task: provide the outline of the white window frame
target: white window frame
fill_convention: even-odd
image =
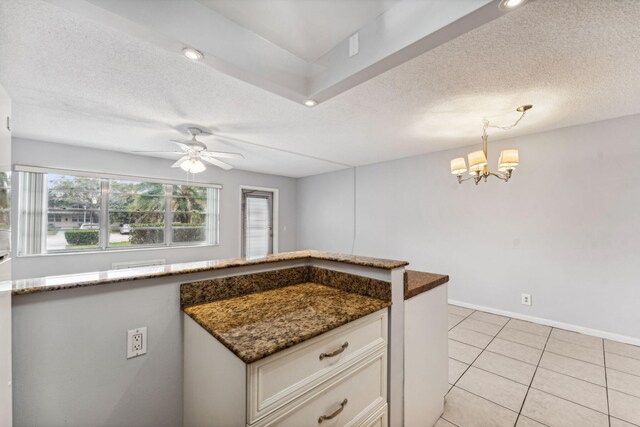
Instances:
[[[189,247],[219,246],[220,224],[220,191],[223,185],[193,181],[170,180],[159,178],[112,174],[54,168],[48,168],[36,166],[14,165],[14,172],[31,172],[43,174],[53,174],[96,178],[101,180],[101,195],[100,224],[104,224],[100,229],[99,247],[94,249],[84,249],[80,250],[68,249],[62,249],[46,250],[46,242],[42,253],[28,254],[23,254],[21,248],[21,241],[18,245],[18,257],[43,256],[61,254],[103,253],[117,251],[130,251],[154,249]],[[165,208],[164,212],[165,232],[164,243],[156,244],[135,245],[130,247],[109,247],[109,189],[111,180],[118,180],[138,182],[158,183],[164,185],[165,195]],[[207,239],[203,242],[172,243],[173,231],[172,226],[173,214],[171,206],[173,185],[199,186],[207,188]],[[46,219],[48,219],[48,213],[44,213]],[[209,190],[219,190],[214,192]]]

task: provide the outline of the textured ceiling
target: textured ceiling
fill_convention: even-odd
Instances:
[[[510,122],[516,116],[512,109],[525,102],[536,105],[519,127],[510,132],[493,131],[492,138],[508,137],[631,114],[640,113],[640,24],[640,0],[537,0],[387,72],[311,109],[294,103],[139,40],[94,23],[48,3],[35,0],[0,1],[0,82],[14,99],[14,135],[120,151],[172,149],[168,139],[179,136],[174,129],[190,122],[217,129],[220,133],[267,146],[352,165],[365,164],[478,143],[482,117]],[[240,151],[248,158],[228,162],[241,169],[300,177],[336,169],[339,165],[245,144],[208,140],[212,148]]]
[[[314,61],[369,22],[393,6],[398,0],[243,0],[198,0],[210,8],[299,57],[308,61]]]

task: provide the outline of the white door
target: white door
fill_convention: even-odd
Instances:
[[[241,193],[242,201],[242,256],[248,258],[254,258],[263,257],[273,253],[273,192],[243,188]]]
[[[11,104],[9,96],[0,85],[0,427],[10,427],[12,423],[11,359],[11,283],[1,284],[2,280],[11,280],[10,237],[10,181],[11,159],[11,136],[9,122],[11,111]]]

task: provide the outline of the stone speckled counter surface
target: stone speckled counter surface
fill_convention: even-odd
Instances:
[[[11,286],[13,295],[18,295],[90,286],[110,284],[153,278],[170,276],[265,264],[298,260],[324,260],[381,269],[390,270],[406,266],[407,262],[343,254],[330,253],[312,250],[298,251],[281,253],[259,258],[239,258],[192,262],[116,270],[34,278],[17,280],[6,282],[0,282],[0,285]]]
[[[210,333],[243,361],[248,364],[285,349],[374,312],[389,307],[390,302],[369,297],[314,283],[299,284],[183,308],[184,312]]]
[[[449,281],[449,276],[445,275],[411,270],[406,270],[404,277],[404,299],[406,300],[411,298],[424,292],[426,292]]]

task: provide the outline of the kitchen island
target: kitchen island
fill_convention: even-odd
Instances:
[[[446,287],[442,276],[436,288],[424,283],[414,286],[404,285],[415,278],[405,277],[406,262],[311,251],[299,251],[255,259],[219,260],[23,280],[12,283],[14,332],[14,406],[17,425],[44,425],[48,423],[124,425],[181,425],[188,411],[186,391],[183,405],[182,385],[188,375],[183,366],[189,359],[181,344],[187,337],[185,327],[188,319],[201,336],[216,342],[236,360],[248,366],[286,352],[369,318],[384,314],[388,326],[384,355],[387,414],[384,419],[391,426],[412,425],[410,413],[415,413],[424,424],[441,413],[446,384]],[[286,301],[287,296],[307,304],[301,312],[321,314],[322,299],[328,311],[307,323],[292,311],[280,317],[280,326],[293,325],[292,334],[278,333],[278,324],[263,323],[262,329],[279,335],[265,340],[260,346],[239,346],[224,334],[256,331],[248,324],[260,321],[238,306],[229,312],[238,315],[216,320],[207,328],[205,324],[220,313],[212,307],[237,298],[260,299],[268,292],[280,293],[278,301]],[[429,330],[434,334],[419,338],[429,349],[427,354],[413,358],[404,351],[412,347],[412,333],[405,334],[405,305],[424,297],[433,308],[418,311],[429,320],[420,326],[419,335]],[[146,355],[126,360],[123,343],[127,329],[148,327],[148,350]],[[420,364],[415,367],[425,374],[437,392],[406,389],[404,365],[413,366],[414,358]],[[423,396],[420,408],[412,408],[405,397],[407,393]],[[421,413],[425,398],[434,402],[437,414]],[[128,404],[127,395],[147,395],[135,408]],[[353,311],[332,309],[329,300],[357,308]],[[296,305],[267,303],[262,306],[288,309]],[[421,363],[435,354],[440,355],[429,364]],[[72,343],[87,342],[86,346],[75,349]],[[96,402],[95,390],[100,390],[101,399]],[[413,291],[414,295],[405,294],[405,286]],[[315,301],[310,295],[324,296]],[[212,304],[208,309],[195,307]]]

